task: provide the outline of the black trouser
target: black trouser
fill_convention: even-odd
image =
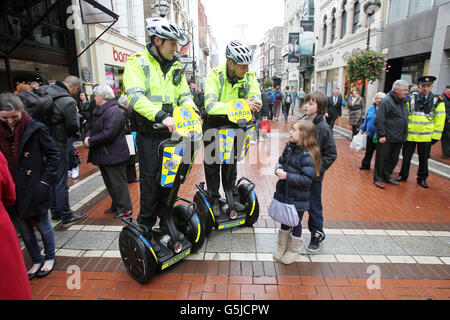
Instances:
[[[374,172],[374,182],[382,182],[390,179],[393,171],[398,162],[399,156],[403,142],[387,142],[383,143],[377,143],[376,150],[376,158]]]
[[[352,140],[353,138],[353,137],[359,133],[359,131],[360,125],[352,125]]]
[[[159,146],[162,141],[171,138],[169,137],[154,137],[144,136],[138,133],[136,140],[139,152],[140,188],[140,210],[137,222],[141,224],[145,224],[149,227],[153,227],[156,222],[158,216],[164,219],[164,212],[167,212],[166,205],[171,188],[165,188],[161,187],[160,183],[157,179],[160,173],[161,160],[158,155],[158,151]]]
[[[222,175],[222,186],[224,190],[227,183],[227,177],[229,174],[230,178],[229,185],[231,186],[234,197],[239,195],[235,186],[237,175],[237,167],[236,163],[232,164],[221,164],[214,160],[214,163],[210,163],[210,159],[216,159],[215,151],[220,152],[220,147],[214,148],[211,154],[206,154],[210,150],[208,147],[210,144],[215,143],[215,137],[212,137],[211,141],[204,141],[205,151],[205,158],[208,157],[208,159],[204,161],[204,165],[205,175],[207,185],[207,189],[211,195],[212,201],[214,202],[220,199],[219,187],[220,189],[220,172]]]
[[[286,123],[288,120],[289,112],[291,104],[289,103],[283,103],[282,108],[283,108],[283,112],[285,119]]]
[[[377,146],[377,144],[373,142],[373,137],[371,137],[367,136],[367,140],[366,147],[365,155],[362,161],[361,167],[366,168],[370,168],[372,158]]]
[[[442,152],[443,157],[445,157],[450,158],[450,123],[447,122],[445,125],[441,140]]]
[[[334,125],[336,120],[337,120],[336,118],[329,117],[325,119],[327,120],[326,121],[330,127],[331,130],[333,130]]]
[[[268,118],[269,120],[273,120],[273,104],[268,104],[269,111]]]
[[[431,146],[431,142],[413,142],[407,141],[403,146],[403,150],[402,154],[403,158],[400,174],[404,179],[408,179],[409,173],[411,160],[415,151],[417,145],[417,149],[419,161],[419,166],[417,176],[417,180],[425,180],[429,175],[428,164],[428,160],[430,156]]]
[[[136,162],[137,154],[133,155],[130,155],[130,157],[127,163],[127,181],[130,182],[134,182],[137,178],[136,172],[136,168],[135,164]]]
[[[99,165],[102,177],[108,192],[112,199],[111,209],[119,213],[125,213],[132,210],[132,205],[131,198],[129,192],[127,179],[126,174],[126,161],[125,163],[114,165]]]

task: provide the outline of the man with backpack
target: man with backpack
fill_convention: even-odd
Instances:
[[[267,98],[268,108],[268,119],[271,120],[273,119],[273,106],[275,102],[275,95],[273,92],[271,87],[269,87],[265,94]]]
[[[40,88],[42,94],[53,97],[53,103],[48,110],[48,125],[50,133],[54,140],[57,148],[60,154],[60,161],[58,165],[57,184],[50,186],[51,198],[51,213],[53,221],[61,219],[64,227],[67,227],[78,221],[85,219],[87,216],[87,212],[76,214],[72,211],[69,204],[68,181],[68,173],[69,168],[68,150],[70,146],[68,144],[68,139],[77,135],[80,127],[77,111],[77,103],[73,97],[79,90],[81,86],[81,82],[79,78],[74,76],[69,76],[63,81],[56,81],[55,85],[45,86]]]
[[[286,86],[284,94],[283,103],[283,112],[285,119],[286,124],[288,121],[289,112],[292,102],[292,93],[289,89],[289,86]]]
[[[273,119],[275,120],[279,120],[279,115],[283,98],[283,94],[279,86],[276,87],[275,96],[274,111],[274,115]]]

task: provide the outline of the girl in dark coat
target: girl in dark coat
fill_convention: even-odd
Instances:
[[[132,213],[132,203],[128,188],[127,173],[127,165],[130,155],[128,145],[126,141],[125,134],[124,119],[121,111],[114,100],[114,94],[111,88],[107,85],[99,85],[94,91],[95,95],[96,107],[93,112],[92,117],[91,129],[87,132],[84,142],[85,147],[89,149],[88,161],[99,166],[105,185],[112,199],[112,203],[111,208],[105,211],[105,213],[117,213],[114,218],[129,217]]]
[[[54,142],[48,132],[46,126],[33,120],[23,109],[23,104],[19,98],[10,93],[2,93],[0,97],[0,148],[7,160],[10,172],[16,186],[16,194],[17,198],[16,205],[11,209],[10,213],[21,231],[23,240],[33,262],[32,268],[28,270],[28,275],[31,280],[34,276],[43,277],[49,274],[53,269],[55,262],[55,249],[54,232],[48,217],[48,212],[50,205],[50,185],[55,183],[59,158],[59,154]],[[40,233],[44,244],[45,260],[43,264],[39,245],[34,232],[35,226]]]
[[[13,206],[15,202],[15,187],[10,174],[6,160],[0,151],[0,262],[0,300],[31,300],[32,298],[30,283],[28,279],[21,248],[17,236],[16,232],[5,208],[7,206]]]
[[[293,228],[291,233],[290,227],[282,224],[278,234],[278,244],[275,252],[273,258],[285,264],[289,264],[295,261],[303,244],[301,220],[305,211],[309,210],[309,203],[310,193],[309,188],[313,181],[313,178],[320,174],[321,159],[320,154],[320,149],[318,145],[316,128],[312,121],[308,120],[300,120],[293,124],[290,132],[291,136],[276,167],[276,174],[279,179],[276,186],[276,191],[281,194],[285,193],[286,182],[288,185],[288,196],[294,199],[294,204],[297,210],[299,217],[299,222],[297,226]]]

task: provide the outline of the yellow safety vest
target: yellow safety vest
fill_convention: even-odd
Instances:
[[[242,79],[238,80],[238,82],[232,85],[227,78],[226,71],[227,65],[226,63],[213,68],[207,76],[205,82],[205,106],[206,112],[210,115],[226,115],[228,112],[228,102],[232,100],[240,98],[249,99],[253,99],[262,104],[261,92],[254,72],[247,72]],[[239,90],[243,90],[244,97],[239,97]]]
[[[162,104],[173,104],[173,106],[185,106],[189,105],[198,110],[192,98],[185,75],[183,75],[179,84],[175,86],[172,81],[175,70],[183,68],[181,64],[178,60],[173,64],[165,76],[158,61],[147,50],[145,52],[137,53],[128,58],[124,73],[123,80],[129,104],[135,111],[151,121],[158,121],[166,112],[162,110]]]
[[[416,100],[417,94],[414,94],[408,104],[409,117],[407,141],[416,142],[431,142],[431,140],[440,140],[444,129],[446,114],[444,101],[442,97],[435,95],[432,100],[432,107],[429,112],[419,111],[416,105]]]

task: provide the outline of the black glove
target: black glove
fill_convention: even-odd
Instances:
[[[436,144],[439,140],[432,139],[431,144],[432,145]]]

